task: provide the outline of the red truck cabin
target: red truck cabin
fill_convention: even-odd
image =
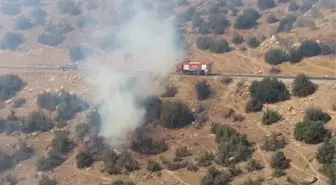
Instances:
[[[206,70],[209,74],[210,70],[210,63],[206,61],[197,62],[193,62],[187,61],[188,62],[184,62],[178,66],[177,65],[176,72],[180,72],[181,71],[185,74],[205,74]]]

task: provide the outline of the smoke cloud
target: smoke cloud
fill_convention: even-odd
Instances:
[[[114,40],[110,43],[108,47],[113,48],[117,47],[118,49],[112,52],[99,52],[89,59],[87,63],[88,67],[92,70],[87,78],[87,83],[93,92],[94,99],[101,105],[99,111],[102,117],[102,125],[100,134],[106,138],[124,138],[127,132],[131,131],[143,123],[146,110],[137,103],[138,97],[144,97],[154,94],[161,83],[161,78],[152,78],[158,76],[163,77],[173,70],[175,62],[183,55],[183,51],[176,43],[178,36],[174,18],[163,20],[158,19],[154,12],[146,9],[148,8],[140,0],[135,3],[129,3],[119,10],[118,15],[123,15],[129,18],[127,21],[119,20],[114,17],[113,22],[118,24],[111,24],[111,15],[105,20],[102,12],[84,12],[84,15],[98,18],[99,24],[94,27],[91,32],[88,44],[95,49],[100,50],[96,45],[97,42],[104,42],[104,36],[109,36],[113,35]],[[128,59],[124,57],[125,53],[131,55]],[[105,9],[116,9],[114,4],[114,8],[105,7]],[[137,78],[132,78],[135,74]],[[105,6],[113,6],[107,4]]]

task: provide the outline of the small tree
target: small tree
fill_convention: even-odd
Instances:
[[[38,160],[37,165],[37,170],[40,171],[49,171],[57,167],[63,163],[64,159],[56,155],[52,154],[51,154],[47,157],[43,157]]]
[[[297,2],[291,2],[288,6],[288,10],[293,12],[298,10],[300,7],[295,3]]]
[[[265,125],[272,125],[270,124],[275,123],[277,122],[281,119],[281,115],[277,112],[269,110],[267,110],[263,113],[262,122]]]
[[[188,157],[186,156],[191,156],[192,154],[190,150],[186,147],[179,147],[181,148],[177,148],[175,151],[175,156],[179,158]]]
[[[289,62],[293,63],[297,63],[301,61],[303,57],[302,50],[302,48],[300,47],[296,48],[293,48],[289,49]]]
[[[77,164],[77,168],[85,168],[89,167],[93,164],[94,160],[93,159],[89,154],[84,152],[82,152],[78,153],[75,157],[76,161],[77,159],[76,166]]]
[[[25,104],[26,100],[25,98],[21,97],[17,98],[13,101],[13,108],[19,108],[23,106]]]
[[[162,168],[159,163],[153,160],[149,160],[147,166],[147,170],[151,172],[155,172],[163,170],[162,169]]]
[[[268,78],[264,78],[261,82],[254,81],[250,87],[249,86],[249,90],[251,94],[251,96],[259,100],[263,103],[273,103],[281,101],[284,101],[289,99],[289,92],[284,83],[280,81],[276,78],[272,78],[266,77]]]
[[[284,148],[285,144],[286,144],[283,138],[284,137],[279,137],[277,134],[273,133],[271,135],[267,136],[265,136],[261,145],[261,148],[266,151],[275,151]]]
[[[34,26],[34,25],[31,20],[23,16],[22,16],[20,17],[19,17],[16,23],[16,29],[21,30],[28,30],[33,28]]]
[[[230,49],[229,44],[227,40],[226,39],[222,39],[218,41],[215,41],[211,44],[209,49],[210,49],[211,52],[218,53],[223,53],[231,51],[231,47]]]
[[[311,82],[308,77],[304,74],[299,74],[294,80],[293,84],[292,85],[292,94],[295,96],[302,97],[306,97],[312,94],[316,91],[317,87],[317,85]]]
[[[260,163],[254,159],[250,159],[252,160],[249,160],[246,167],[248,171],[249,172],[258,171],[262,169],[262,167]]]
[[[295,15],[289,14],[291,15],[287,15],[285,18],[281,19],[277,28],[277,32],[283,32],[281,31],[287,32],[291,31],[293,27],[293,25],[297,18]]]
[[[319,108],[311,108],[307,109],[305,113],[304,120],[319,121],[327,122],[331,120],[332,119],[330,115],[328,113],[324,112]]]
[[[288,56],[285,52],[279,49],[271,49],[268,51],[267,52],[265,56],[265,60],[268,64],[277,65],[278,65],[288,60],[289,57]]]
[[[200,81],[196,83],[195,87],[197,95],[198,100],[204,100],[210,97],[211,93],[211,90],[209,85],[207,81],[205,80],[201,81]]]
[[[11,16],[16,16],[20,14],[21,13],[21,9],[20,6],[19,6],[15,3],[4,3],[4,4],[1,8],[2,12],[6,15]]]
[[[260,41],[254,36],[253,37],[249,37],[247,40],[247,45],[251,48],[255,48],[259,46],[260,45]]]
[[[275,169],[282,170],[286,169],[290,167],[290,162],[286,157],[282,151],[277,151],[279,152],[276,152],[273,156],[271,160],[270,166]]]
[[[47,176],[43,175],[41,179],[39,180],[39,184],[37,185],[57,185],[57,181],[54,179],[52,179]]]
[[[232,39],[232,43],[239,45],[240,44],[244,42],[244,38],[240,35],[234,35]]]
[[[203,152],[197,159],[198,165],[202,167],[206,167],[211,165],[212,164],[212,160],[213,160],[215,156],[214,155],[212,152]]]
[[[336,137],[334,136],[335,137],[325,139],[323,143],[319,148],[316,154],[316,159],[317,159],[319,163],[324,164],[334,164],[336,160]]]
[[[168,102],[164,102],[162,106],[162,110],[160,115],[160,119],[164,127],[169,128],[180,128],[185,126],[189,124],[194,121],[194,118],[189,109],[186,105],[181,102],[174,102],[170,101]]]
[[[51,146],[52,146],[52,150],[51,152],[57,155],[64,155],[68,153],[72,150],[73,146],[73,142],[69,139],[66,133],[62,131],[58,131],[60,132],[56,132],[55,137],[53,138]]]
[[[57,7],[61,14],[63,14],[78,15],[82,12],[80,10],[73,1],[67,0],[59,0],[57,3]]]
[[[259,9],[263,10],[272,8],[276,7],[276,2],[275,4],[274,0],[258,0],[257,3],[257,7],[258,5]]]
[[[22,35],[15,33],[11,32],[7,32],[4,36],[1,41],[0,46],[3,49],[14,50],[21,45],[24,41]]]
[[[30,113],[26,121],[24,130],[23,131],[27,133],[30,133],[38,131],[45,132],[49,131],[50,130],[54,127],[54,123],[48,118],[46,116],[43,112],[39,111],[34,111]]]
[[[247,103],[245,107],[245,112],[247,113],[254,112],[258,112],[262,110],[263,106],[262,102],[259,100],[253,97],[247,102]]]
[[[210,167],[207,172],[207,173],[202,179],[201,184],[204,185],[222,184],[224,185],[229,183],[232,179],[231,180],[232,176],[230,174],[223,171],[220,171],[218,170],[214,167]]]
[[[73,62],[82,61],[86,60],[86,59],[92,55],[93,51],[93,49],[89,47],[76,45],[77,46],[72,46],[69,51],[70,58]]]
[[[321,54],[321,49],[317,42],[310,40],[307,40],[303,41],[301,45],[302,51],[303,56],[307,57],[311,57],[316,56]]]
[[[115,180],[117,181],[113,181],[111,185],[135,185],[135,183],[131,181]]]
[[[209,49],[212,44],[213,46],[214,41],[215,42],[212,38],[208,37],[198,37],[196,43],[197,47],[200,49],[204,50]]]
[[[332,46],[326,45],[328,44],[321,43],[320,46],[321,50],[321,54],[324,55],[329,55],[333,53],[334,53],[331,47]]]
[[[45,11],[41,8],[36,8],[31,12],[30,16],[32,20],[32,23],[35,25],[43,25],[45,23],[47,16],[48,15],[46,11]]]
[[[272,24],[278,22],[279,20],[274,14],[270,14],[267,18],[267,20],[266,18],[267,23]]]
[[[256,9],[252,8],[247,8],[243,10],[243,14],[245,17],[249,17],[250,19],[257,20],[260,18],[260,14]]]
[[[18,92],[22,90],[25,84],[22,79],[18,76],[10,74],[6,75],[1,75],[0,78],[0,99],[2,100],[6,100],[11,98],[17,94]]]
[[[39,36],[37,41],[41,44],[54,47],[55,46],[59,45],[61,43],[65,40],[65,36],[61,35],[55,35],[43,33]]]
[[[327,132],[327,131],[324,127],[324,122],[320,121],[316,121],[307,120],[300,122],[297,123],[295,128],[294,131],[294,138],[299,141],[303,141],[309,144],[316,144],[322,142],[326,136]]]

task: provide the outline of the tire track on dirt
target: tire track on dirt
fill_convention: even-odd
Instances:
[[[164,170],[164,172],[166,172],[171,176],[178,180],[180,180],[178,181],[185,185],[190,185],[190,184],[186,182],[176,175],[174,174],[175,173],[169,170]]]

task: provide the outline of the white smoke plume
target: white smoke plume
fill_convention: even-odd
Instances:
[[[116,30],[114,25],[105,24],[103,14],[98,12],[94,13],[84,12],[84,14],[99,18],[100,24],[94,28],[89,36],[91,41],[101,40],[101,36],[108,35],[114,35],[120,42],[121,48],[113,52],[97,54],[89,59],[88,66],[92,70],[86,79],[93,92],[96,99],[101,105],[99,110],[102,117],[102,125],[100,134],[106,138],[124,138],[127,132],[131,131],[143,123],[146,111],[144,107],[139,106],[136,102],[137,97],[145,97],[154,93],[157,88],[161,83],[160,79],[153,80],[152,76],[164,76],[174,69],[177,59],[183,56],[183,52],[176,44],[177,34],[174,19],[168,19],[163,21],[158,19],[153,11],[147,11],[139,2],[136,4],[130,4],[127,6],[132,6],[132,15],[131,19],[125,22],[117,20],[120,23]],[[141,75],[136,77],[136,83],[132,84],[130,78],[134,74],[139,74]],[[127,53],[131,55],[131,59],[124,59],[123,54]],[[122,71],[119,67],[121,66],[126,71]],[[90,46],[95,44],[89,42]],[[109,7],[104,8],[109,9]]]

